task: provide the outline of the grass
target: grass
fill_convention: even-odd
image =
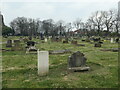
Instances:
[[[108,41],[104,42],[104,43],[101,48],[97,48],[93,47],[95,45],[85,42],[81,42],[81,40],[77,40],[82,44],[85,44],[85,48],[84,46],[77,46],[69,44],[64,44],[61,42],[52,42],[48,41],[47,43],[41,43],[41,41],[39,40],[34,40],[38,42],[40,42],[36,45],[37,49],[44,50],[56,50],[69,49],[73,51],[80,51],[85,54],[85,56],[87,59],[87,64],[91,69],[90,71],[84,72],[77,72],[71,73],[73,72],[68,72],[67,68],[67,64],[68,56],[72,55],[70,54],[72,53],[67,54],[53,55],[49,55],[49,72],[47,76],[40,77],[37,73],[37,55],[35,54],[25,54],[25,51],[6,51],[2,52],[2,65],[3,67],[2,75],[3,84],[2,82],[3,88],[117,88],[118,86],[118,52],[112,52],[108,51],[104,52],[99,50],[102,49],[116,48],[119,46],[116,44],[112,44]],[[5,44],[3,44],[3,48],[7,49],[11,49],[5,47]],[[17,37],[11,37],[9,38],[15,39],[19,38]],[[5,41],[8,39],[3,38],[3,41]],[[23,44],[23,47],[25,47],[25,44]]]

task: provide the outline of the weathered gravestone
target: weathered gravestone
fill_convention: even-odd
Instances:
[[[116,38],[116,43],[120,42],[119,41],[119,38]]]
[[[43,33],[40,33],[40,39],[43,40],[44,40],[44,38]]]
[[[104,42],[100,41],[97,43],[104,44],[102,43]]]
[[[84,56],[84,54],[79,51],[78,51],[74,53],[70,56],[69,55],[68,62],[68,70],[76,71],[80,71],[89,70],[90,68],[91,67],[87,67],[86,64],[86,60],[87,60]]]
[[[95,42],[94,47],[101,47],[101,43],[96,43]]]
[[[26,38],[23,39],[24,42],[28,42],[28,39]]]
[[[12,40],[7,40],[6,47],[12,47]]]
[[[8,38],[8,36],[3,36],[4,38]]]
[[[119,50],[119,48],[112,48],[110,49],[101,49],[101,51],[107,51],[118,52]]]
[[[20,40],[16,40],[12,41],[14,42],[14,47],[13,45],[12,50],[16,50],[14,51],[19,50],[23,50],[23,49],[20,43]]]
[[[68,43],[68,38],[65,38],[65,40],[63,40],[63,43]]]
[[[33,41],[28,41],[27,44],[27,48],[26,46],[27,50],[26,53],[37,53],[37,50],[35,46],[35,42]]]
[[[67,43],[69,42],[64,40],[63,43]]]
[[[77,45],[77,41],[72,40],[71,43],[72,44],[73,44]]]
[[[47,74],[49,71],[49,55],[48,51],[39,51],[38,49],[37,53],[38,51],[38,75],[42,76],[47,75]]]
[[[32,36],[27,37],[30,39],[28,40],[32,40]]]
[[[100,38],[93,38],[94,43],[95,42],[98,42],[102,39]]]
[[[35,46],[35,42],[33,41],[28,41],[27,44],[27,48],[32,47],[30,46]]]
[[[45,38],[45,42],[47,42],[47,38]]]
[[[56,51],[51,50],[50,49],[49,54],[60,54],[71,53],[73,51],[66,49],[64,50],[54,50]]]
[[[85,44],[76,44],[76,46],[85,46]]]
[[[18,39],[21,41],[24,39],[21,37]]]
[[[84,39],[80,40],[84,42],[85,40]]]
[[[90,42],[90,39],[88,38],[85,39],[86,42]]]
[[[46,38],[43,37],[39,39],[43,40]]]
[[[111,43],[115,43],[114,40],[114,38],[111,38]]]
[[[61,42],[62,40],[62,38],[58,37],[52,37],[51,40],[53,42]]]

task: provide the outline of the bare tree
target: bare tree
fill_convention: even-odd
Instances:
[[[111,10],[107,11],[103,11],[102,13],[105,27],[107,28],[107,32],[109,32],[111,27],[112,27],[114,20],[113,16],[114,16],[115,13],[114,10]]]
[[[97,32],[99,36],[100,33],[100,29],[101,30],[104,23],[103,24],[103,20],[102,11],[96,11],[89,19],[89,20],[92,24],[93,25],[97,28]]]
[[[10,24],[11,28],[15,30],[13,31],[17,31],[16,32],[21,34],[22,35],[26,34],[27,22],[27,18],[23,17],[17,17],[19,18],[15,18]]]
[[[60,37],[64,35],[65,33],[65,27],[66,29],[65,22],[63,20],[59,20],[56,24],[57,28],[58,28],[58,32]]]
[[[115,12],[113,13],[115,13],[113,17],[113,26],[112,26],[114,30],[115,28],[115,31],[118,35],[120,33],[119,30],[120,32],[119,28],[120,30],[120,25],[119,18],[117,10],[115,10]]]
[[[66,26],[67,31],[68,35],[69,36],[70,36],[70,32],[72,28],[72,24],[71,23],[67,23]]]
[[[80,29],[81,25],[81,21],[83,20],[80,19],[76,19],[73,23],[74,26],[77,30]]]
[[[54,22],[52,19],[46,19],[48,20],[43,20],[42,23],[42,28],[43,28],[45,33],[43,33],[47,36],[50,35],[53,30]]]

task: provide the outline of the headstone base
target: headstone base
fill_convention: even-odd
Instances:
[[[68,70],[73,71],[89,71],[90,69],[90,67],[84,67],[86,66],[82,67],[76,67],[68,68]]]
[[[37,54],[37,49],[33,46],[29,47],[26,51],[26,54],[30,53],[33,54]]]

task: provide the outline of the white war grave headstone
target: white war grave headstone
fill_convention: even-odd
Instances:
[[[45,42],[47,42],[47,38],[45,38]]]
[[[37,53],[38,51],[38,75],[42,76],[47,75],[47,74],[49,71],[49,55],[48,51],[39,51],[38,49]]]
[[[114,43],[114,38],[111,38],[111,43]]]

